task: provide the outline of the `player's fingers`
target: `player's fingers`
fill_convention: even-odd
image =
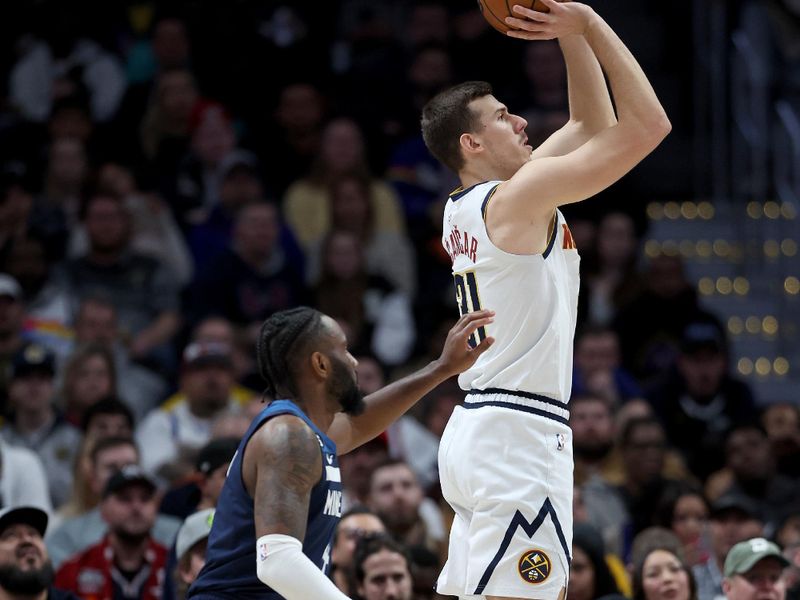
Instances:
[[[479,327],[483,327],[493,322],[493,317],[486,317],[481,319],[471,320],[464,324],[464,326],[459,330],[457,334],[463,338],[467,338],[475,332]]]
[[[483,353],[488,350],[495,341],[494,337],[488,337],[483,340],[474,348],[471,351],[474,355],[479,356]]]
[[[510,30],[506,32],[506,36],[518,39],[530,41],[542,41],[547,40],[554,39],[555,35],[541,32],[539,33],[535,33],[526,31]]]
[[[514,17],[506,17],[504,20],[507,25],[516,29],[531,32],[539,32],[543,30],[544,24]]]
[[[528,19],[542,23],[546,23],[550,21],[551,17],[549,14],[531,9],[520,5],[514,5],[511,10],[517,14]]]
[[[471,312],[462,315],[453,328],[455,329],[462,327],[468,323],[476,320],[494,316],[495,312],[487,309],[483,309]]]

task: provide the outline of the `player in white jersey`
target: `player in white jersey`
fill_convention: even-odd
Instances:
[[[578,288],[578,253],[559,206],[592,197],[628,172],[661,142],[671,128],[666,115],[638,63],[607,24],[588,5],[544,0],[551,12],[543,13],[515,6],[510,37],[532,40],[559,39],[568,70],[570,121],[535,150],[528,146],[524,119],[509,112],[493,95],[489,83],[469,82],[440,93],[422,111],[422,134],[431,153],[458,174],[463,186],[449,197],[444,216],[443,243],[452,259],[457,301],[462,314],[487,307],[495,311],[494,323],[475,332],[471,344],[492,336],[496,342],[458,381],[468,393],[464,406],[456,409],[443,435],[439,453],[441,489],[456,513],[450,536],[449,557],[437,585],[438,593],[487,599],[564,598],[568,579],[572,536],[572,444],[567,423]],[[603,73],[607,76],[617,109],[615,114]]]

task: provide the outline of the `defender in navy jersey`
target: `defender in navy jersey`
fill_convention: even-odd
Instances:
[[[492,323],[492,313],[486,310],[464,316],[450,331],[440,358],[421,370],[363,399],[359,393],[355,374],[356,360],[348,353],[345,335],[333,319],[307,307],[277,313],[265,321],[260,333],[257,351],[260,372],[266,383],[266,396],[278,399],[270,402],[252,422],[232,461],[217,506],[206,555],[206,563],[187,595],[192,598],[258,598],[295,600],[348,598],[327,578],[333,532],[341,516],[342,489],[337,452],[346,452],[373,438],[440,382],[470,367],[479,356],[491,346],[491,338],[474,348],[467,342],[477,329]]]
[[[457,303],[462,316],[489,304],[496,312],[495,324],[476,330],[473,345],[491,334],[498,341],[458,378],[462,388],[469,391],[464,404],[453,412],[439,446],[439,469],[442,493],[456,512],[451,531],[448,560],[436,585],[440,594],[495,600],[564,598],[567,589],[572,531],[572,451],[568,424],[573,344],[577,304],[579,256],[560,206],[593,196],[624,175],[657,146],[670,130],[669,122],[641,68],[613,31],[587,4],[544,0],[548,14],[514,5],[508,36],[530,40],[558,39],[567,65],[570,120],[535,150],[527,144],[526,120],[513,114],[493,96],[490,84],[470,81],[440,93],[423,108],[422,131],[427,147],[439,160],[458,174],[462,186],[449,197],[444,212],[442,244],[451,258]],[[602,71],[607,75],[617,108],[616,116]]]

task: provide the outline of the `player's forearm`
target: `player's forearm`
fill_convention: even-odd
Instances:
[[[373,393],[365,398],[366,410],[358,416],[337,415],[328,434],[336,441],[339,453],[343,454],[379,435],[394,421],[405,413],[425,395],[454,374],[445,370],[439,360],[432,362],[424,368]]]
[[[571,120],[578,122],[587,135],[591,136],[613,125],[617,122],[607,85],[599,63],[585,38],[580,35],[571,35],[560,38],[559,42],[567,68],[570,116]]]
[[[668,133],[670,126],[667,116],[645,74],[633,55],[605,21],[598,14],[592,13],[585,35],[585,39],[608,77],[614,100],[616,104],[619,126],[634,131],[638,131],[641,136],[653,135],[662,137]]]

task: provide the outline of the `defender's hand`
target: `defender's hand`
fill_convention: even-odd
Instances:
[[[461,317],[448,333],[442,352],[437,362],[437,367],[442,370],[447,377],[461,373],[473,365],[480,355],[484,353],[494,342],[494,338],[488,336],[474,348],[470,347],[468,341],[471,335],[480,327],[485,326],[493,322],[494,311],[486,310],[482,310],[469,313]]]
[[[514,5],[512,10],[515,15],[505,18],[506,24],[516,29],[508,30],[507,35],[518,39],[531,40],[548,40],[577,34],[582,35],[586,32],[591,22],[593,11],[588,5],[576,2],[559,2],[555,0],[541,0],[550,9],[548,13],[536,11],[519,5]]]

